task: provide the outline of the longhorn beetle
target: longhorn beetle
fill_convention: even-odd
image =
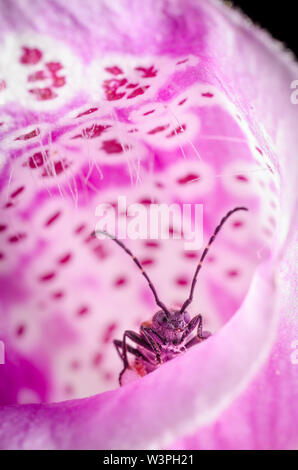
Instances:
[[[141,376],[153,371],[161,364],[173,358],[177,355],[209,337],[211,333],[202,330],[202,317],[200,314],[195,316],[191,319],[190,314],[185,310],[192,302],[198,274],[210,247],[222,227],[229,217],[236,212],[242,210],[247,211],[247,207],[236,207],[228,212],[222,219],[211,237],[201,256],[192,280],[189,297],[185,301],[179,310],[169,309],[161,302],[153,285],[149,277],[139,261],[125,245],[120,240],[106,232],[102,231],[97,231],[97,233],[102,233],[111,239],[125,251],[130,256],[141,271],[147,282],[154,296],[156,304],[161,309],[155,314],[150,322],[144,322],[141,324],[139,334],[129,329],[124,332],[122,340],[114,340],[114,344],[124,366],[119,376],[119,383],[123,386],[123,377],[125,372],[132,369]],[[134,361],[133,365],[129,364],[128,357],[128,353],[134,356]],[[128,338],[136,344],[136,348],[126,343]],[[195,336],[188,339],[195,328],[197,328]]]

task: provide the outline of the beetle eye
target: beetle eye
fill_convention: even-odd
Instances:
[[[158,323],[161,324],[162,324],[166,323],[167,319],[165,315],[160,315],[158,319]]]

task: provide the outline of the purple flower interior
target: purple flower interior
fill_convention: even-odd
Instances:
[[[106,240],[98,240],[91,235],[96,224],[95,209],[100,202],[117,205],[118,195],[126,195],[128,203],[198,203],[203,204],[205,239],[210,235],[223,214],[236,205],[246,205],[251,212],[237,214],[229,221],[206,260],[191,309],[192,314],[202,313],[205,327],[214,333],[232,317],[239,307],[247,291],[254,269],[267,254],[273,239],[278,207],[278,177],[270,165],[269,156],[248,131],[241,116],[215,86],[209,83],[200,57],[185,55],[178,57],[160,55],[147,58],[111,54],[88,65],[92,82],[87,90],[94,98],[83,104],[83,93],[78,93],[71,108],[63,107],[42,122],[36,113],[19,110],[17,114],[9,113],[2,125],[7,127],[2,140],[9,158],[3,169],[3,216],[1,228],[1,271],[4,282],[2,295],[7,317],[7,344],[19,357],[19,362],[28,357],[40,378],[39,382],[21,363],[17,368],[24,379],[11,388],[10,404],[28,396],[45,402],[89,395],[115,387],[120,364],[112,343],[113,339],[121,336],[125,329],[136,329],[156,311],[153,296],[137,270],[119,249]],[[28,42],[20,40],[12,64],[24,78],[22,96],[36,109],[52,109],[69,96],[73,77],[57,47],[49,41],[43,48],[33,36]],[[172,308],[181,306],[188,294],[193,273],[201,252],[184,250],[183,240],[137,240],[127,242],[158,287],[159,294]],[[75,63],[77,57],[68,57]]]

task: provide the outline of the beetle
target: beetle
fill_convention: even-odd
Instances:
[[[186,351],[191,347],[207,339],[212,334],[203,330],[203,321],[201,313],[192,318],[186,309],[192,302],[198,274],[211,245],[214,241],[225,222],[237,211],[247,211],[247,207],[237,207],[227,212],[215,229],[201,256],[193,277],[190,289],[190,294],[179,310],[166,307],[159,298],[155,288],[139,260],[134,255],[118,238],[104,231],[96,232],[101,233],[111,239],[129,255],[140,270],[142,274],[145,278],[153,294],[156,304],[160,309],[154,315],[150,322],[143,322],[138,333],[132,330],[128,330],[124,331],[122,340],[114,340],[113,343],[123,363],[123,369],[120,373],[119,378],[120,385],[123,385],[123,378],[126,371],[132,370],[140,376],[146,375],[154,370],[163,363]],[[128,352],[134,357],[134,361],[131,365],[128,360]],[[136,344],[136,348],[127,343],[128,339]],[[193,337],[191,335],[196,328],[196,333]]]

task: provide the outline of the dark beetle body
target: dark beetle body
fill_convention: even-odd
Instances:
[[[192,346],[208,338],[211,333],[202,331],[202,315],[197,315],[192,320],[188,312],[181,313],[179,310],[169,310],[170,315],[166,317],[164,311],[158,311],[154,316],[151,322],[146,322],[141,325],[139,334],[130,330],[125,331],[124,336],[122,341],[116,339],[114,342],[120,357],[124,363],[124,372],[129,365],[123,358],[127,356],[127,352],[131,353],[135,358],[134,366],[139,373],[145,374],[153,371],[161,364],[184,352]],[[137,350],[126,343],[126,337],[137,344]],[[189,337],[197,327],[196,334]]]
[[[224,223],[235,212],[241,210],[249,210],[244,207],[236,207],[225,215],[215,230],[202,254],[194,275],[192,282],[189,296],[182,306],[180,310],[169,309],[161,302],[151,281],[141,264],[128,248],[119,240],[106,232],[102,232],[117,243],[124,251],[130,255],[135,263],[141,271],[154,295],[156,303],[161,309],[155,314],[150,322],[144,322],[140,327],[139,333],[129,330],[124,331],[123,340],[114,340],[114,344],[121,359],[124,367],[119,377],[120,386],[122,383],[122,379],[125,372],[131,370],[142,376],[153,371],[163,363],[168,361],[195,345],[208,338],[211,333],[202,330],[202,315],[197,315],[192,318],[186,309],[193,299],[194,290],[199,272],[210,247]],[[128,358],[128,353],[132,355],[134,359],[133,363],[129,363]],[[136,348],[127,343],[127,338],[135,343]]]

